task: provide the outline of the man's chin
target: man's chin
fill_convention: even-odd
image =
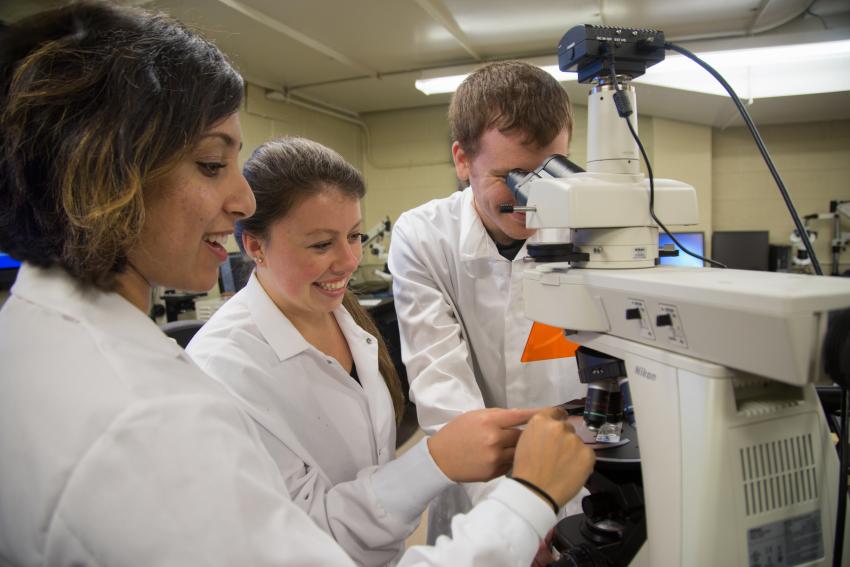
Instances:
[[[523,227],[510,227],[510,230],[506,230],[504,231],[507,236],[513,240],[525,240],[532,236],[532,235],[536,233],[536,229],[530,229]]]

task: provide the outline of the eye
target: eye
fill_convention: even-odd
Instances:
[[[359,232],[355,232],[348,235],[349,242],[364,242],[367,238],[367,236]]]
[[[218,175],[220,170],[227,166],[226,164],[218,162],[196,162],[199,168],[203,174],[209,177],[215,177]]]
[[[314,244],[310,245],[309,247],[317,250],[323,252],[329,249],[333,245],[332,241],[328,240],[329,241],[324,241]]]

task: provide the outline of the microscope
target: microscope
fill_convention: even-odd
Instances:
[[[584,501],[585,518],[580,529],[555,528],[565,554],[559,565],[636,565],[657,567],[830,565],[832,561],[840,465],[814,385],[847,377],[850,318],[850,279],[712,268],[657,266],[658,242],[659,220],[679,226],[698,223],[695,189],[678,181],[648,178],[641,173],[638,147],[626,121],[637,131],[636,112],[624,119],[618,109],[624,97],[635,109],[635,92],[629,81],[665,57],[662,31],[580,26],[566,33],[559,47],[560,69],[578,71],[579,81],[592,83],[588,98],[588,159],[586,172],[562,156],[552,156],[535,171],[511,171],[507,179],[517,203],[503,208],[526,212],[526,227],[538,229],[542,243],[528,248],[534,264],[524,272],[523,291],[527,318],[564,329],[570,340],[583,346],[577,355],[580,372],[595,390],[620,391],[640,438],[640,486],[616,489],[606,498]],[[548,240],[554,229],[569,229],[570,242]]]

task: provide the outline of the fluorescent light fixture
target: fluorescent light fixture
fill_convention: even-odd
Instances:
[[[415,81],[415,88],[427,95],[449,93],[454,92],[463,81],[474,69],[458,73],[453,72],[451,69],[447,69],[442,76],[439,71],[432,71],[427,74],[434,76],[426,76]],[[577,81],[577,74],[564,72],[560,71],[557,65],[537,65],[543,70],[551,75],[560,82]]]
[[[812,43],[783,45],[697,53],[699,57],[718,70],[742,98],[751,99],[850,91],[850,39]],[[648,69],[646,74],[636,79],[635,82],[706,94],[726,96],[725,90],[715,79],[694,62],[678,54],[669,54],[664,61]],[[472,69],[455,68],[455,72],[444,73],[442,77],[435,71],[416,81],[416,88],[426,94],[448,93],[455,90]],[[561,82],[576,80],[576,73],[562,73],[556,65],[538,65]]]
[[[447,93],[454,92],[469,74],[469,73],[451,75],[432,77],[434,78],[417,79],[415,82],[415,88],[427,95]]]
[[[727,81],[741,98],[754,99],[835,92],[850,91],[850,39],[825,42],[697,53],[699,57],[717,70]],[[645,75],[637,78],[634,82],[708,94],[726,96],[726,91],[713,77],[692,61],[681,55],[673,54],[660,63],[648,69]]]

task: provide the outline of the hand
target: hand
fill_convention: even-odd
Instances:
[[[558,408],[547,408],[531,418],[517,445],[512,476],[529,481],[549,494],[557,503],[560,508],[577,494],[592,471],[595,460],[594,451],[587,447],[575,433],[573,427],[566,422],[567,413]]]
[[[467,482],[486,481],[506,473],[513,463],[515,447],[522,432],[514,427],[527,423],[532,416],[540,412],[540,408],[520,409],[502,409],[492,408],[467,412],[453,419],[427,441],[428,448],[435,462],[445,475],[455,482]]]

